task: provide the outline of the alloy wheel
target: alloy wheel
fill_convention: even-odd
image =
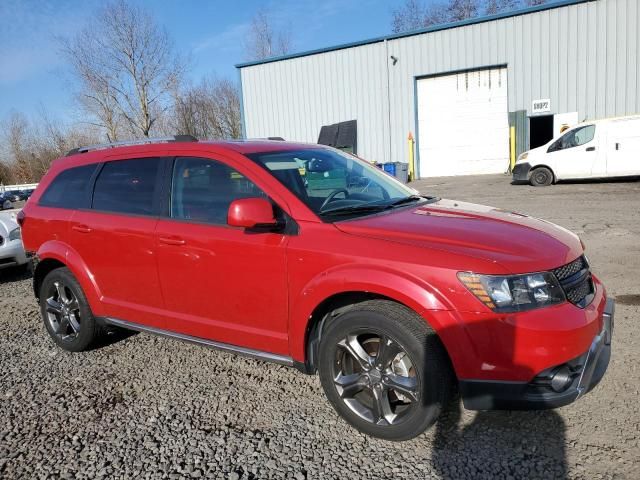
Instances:
[[[407,353],[399,343],[387,336],[377,333],[365,332],[350,334],[339,342],[333,367],[334,384],[340,398],[358,416],[371,423],[382,426],[400,424],[420,399],[418,378],[413,364]]]
[[[52,284],[50,289],[46,298],[46,309],[47,319],[55,335],[59,337],[62,341],[73,341],[79,334],[81,327],[81,319],[79,302],[72,290],[61,281],[57,280]]]

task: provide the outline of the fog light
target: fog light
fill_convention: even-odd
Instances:
[[[553,374],[551,378],[551,387],[554,391],[559,393],[564,391],[569,388],[573,381],[573,376],[571,371],[565,364],[559,368]]]

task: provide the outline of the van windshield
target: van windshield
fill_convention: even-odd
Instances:
[[[378,168],[354,156],[334,150],[314,148],[311,149],[256,153],[246,155],[267,170],[312,210],[324,219],[331,220],[344,216],[359,216],[410,203],[415,203],[426,200],[417,191],[404,185]]]

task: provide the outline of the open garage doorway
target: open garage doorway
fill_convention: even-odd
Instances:
[[[529,133],[530,137],[529,145],[530,149],[536,148],[545,144],[554,137],[554,115],[543,115],[541,116],[530,117]]]

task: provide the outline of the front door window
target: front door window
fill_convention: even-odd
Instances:
[[[572,148],[583,145],[592,141],[595,134],[595,125],[588,125],[568,131],[551,145],[548,150],[549,153],[556,151]]]
[[[226,225],[229,206],[233,201],[241,198],[262,197],[267,197],[255,184],[239,173],[225,164],[207,159],[185,157],[176,159],[173,172],[171,207],[171,218],[186,220],[196,223]]]

